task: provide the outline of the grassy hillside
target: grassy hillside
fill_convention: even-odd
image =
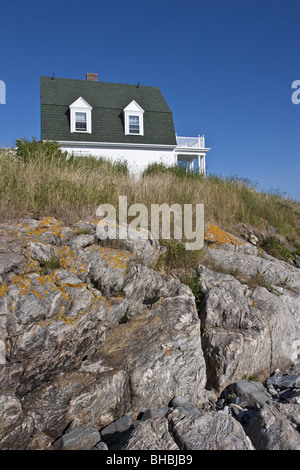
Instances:
[[[204,204],[205,222],[214,224],[234,234],[238,234],[237,224],[243,223],[260,233],[260,242],[269,253],[287,260],[300,252],[300,203],[276,194],[269,194],[258,191],[251,183],[235,177],[227,178],[210,175],[205,178],[199,175],[189,174],[174,167],[168,168],[161,164],[156,164],[148,167],[143,176],[137,179],[130,176],[125,162],[113,163],[104,159],[84,158],[75,158],[67,159],[56,143],[29,142],[23,139],[17,142],[17,151],[0,150],[0,221],[28,217],[53,216],[66,222],[74,222],[79,219],[95,218],[95,211],[99,204],[106,203],[113,204],[117,209],[119,196],[127,196],[129,206],[134,203],[141,203],[149,207],[155,203]],[[166,242],[170,255],[170,262],[184,257],[179,245]],[[187,259],[192,256],[186,254]]]

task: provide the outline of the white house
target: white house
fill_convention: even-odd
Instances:
[[[172,113],[160,91],[157,87],[99,82],[97,74],[86,74],[86,80],[65,79],[50,77],[41,77],[41,140],[53,140],[58,141],[62,149],[80,156],[101,156],[117,160],[126,160],[133,171],[142,172],[149,163],[161,161],[166,164],[177,164],[186,168],[191,171],[197,171],[205,174],[205,162],[206,154],[210,149],[205,146],[204,136],[192,137],[180,137],[175,134]]]

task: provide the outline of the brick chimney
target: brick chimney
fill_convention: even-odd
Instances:
[[[86,76],[86,80],[88,81],[92,81],[97,82],[98,80],[98,74],[96,73],[87,73]]]

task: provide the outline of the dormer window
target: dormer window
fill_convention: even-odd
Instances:
[[[92,107],[80,96],[76,101],[69,106],[70,110],[70,132],[73,133],[77,132],[84,133],[91,133],[92,131],[91,115]]]
[[[144,110],[139,106],[137,102],[133,100],[124,110],[125,135],[144,135],[144,131],[143,118]]]

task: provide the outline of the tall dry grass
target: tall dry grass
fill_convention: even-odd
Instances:
[[[34,146],[27,154],[2,150],[0,154],[0,220],[30,217],[52,216],[69,223],[81,219],[94,218],[99,204],[109,203],[118,208],[119,196],[127,196],[128,206],[134,203],[144,204],[150,212],[151,204],[204,204],[205,223],[213,223],[228,231],[235,233],[235,226],[241,222],[263,231],[271,226],[279,234],[287,239],[290,243],[299,242],[300,236],[299,218],[300,214],[300,203],[274,194],[263,193],[247,182],[238,178],[223,178],[213,175],[205,178],[199,175],[187,174],[181,170],[154,165],[149,167],[142,177],[136,178],[130,175],[124,162],[113,163],[103,159],[87,158],[74,158],[68,159],[55,152],[46,152],[43,146]]]

